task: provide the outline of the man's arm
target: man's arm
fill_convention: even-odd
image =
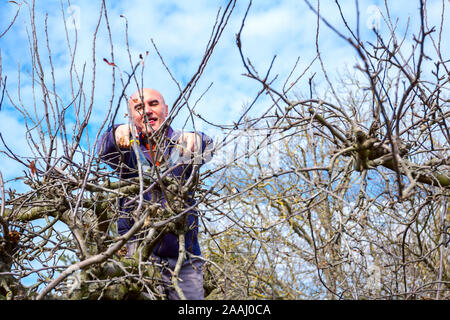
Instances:
[[[129,125],[125,124],[121,124],[110,128],[100,137],[99,143],[97,147],[97,152],[102,160],[110,166],[115,170],[116,169],[121,158],[121,154],[120,150],[125,150],[129,149],[130,142],[129,139]],[[123,160],[125,163],[129,163],[130,152],[125,152],[127,153],[122,153],[124,158]]]

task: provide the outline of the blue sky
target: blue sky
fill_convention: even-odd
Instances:
[[[193,1],[168,0],[135,0],[131,1],[107,1],[107,9],[112,36],[113,50],[116,64],[122,72],[130,72],[130,66],[125,39],[125,20],[120,15],[127,17],[130,50],[133,61],[137,63],[139,54],[149,51],[144,70],[144,86],[158,89],[163,93],[169,106],[178,95],[178,88],[166,71],[155,52],[150,39],[154,40],[161,54],[177,81],[183,86],[195,72],[201,59],[220,5],[225,5],[226,1],[197,0]],[[301,74],[315,56],[316,16],[302,0],[254,1],[246,22],[242,37],[244,52],[261,74],[265,73],[274,55],[278,55],[271,74],[279,74],[274,86],[281,86],[299,57],[300,61],[295,75]],[[93,34],[99,19],[100,1],[74,0],[69,4],[65,1],[53,0],[46,1],[36,0],[36,20],[39,50],[49,87],[51,78],[44,32],[46,13],[56,87],[63,105],[71,101],[69,75],[71,63],[62,16],[62,10],[68,21],[76,21],[76,27],[69,30],[70,46],[75,47],[75,30],[78,36],[76,45],[75,68],[81,74],[85,66],[86,73],[84,77],[86,101],[91,99],[93,52]],[[235,35],[238,31],[249,1],[238,1],[229,23],[191,99],[192,105],[211,83],[214,83],[194,110],[207,120],[217,124],[230,124],[239,119],[244,106],[250,102],[260,88],[259,84],[241,75],[245,72],[235,42]],[[7,88],[12,101],[19,102],[18,89],[21,93],[21,102],[30,113],[34,114],[33,93],[30,72],[31,62],[28,37],[30,31],[29,10],[26,4],[22,3],[16,22],[5,36],[0,39],[3,78],[7,76]],[[112,68],[102,61],[104,57],[111,61],[111,50],[105,20],[101,19],[95,47],[96,76],[93,115],[89,124],[90,144],[104,120],[111,99],[112,83]],[[347,65],[351,68],[355,65],[355,52],[321,22],[320,42],[322,58],[332,77]],[[6,97],[0,113],[0,130],[8,145],[21,156],[32,157],[31,149],[25,142],[24,134],[26,130],[22,114],[15,109]],[[416,33],[419,25],[418,1],[389,1],[390,16],[398,21],[398,32],[404,31],[407,20],[411,19],[406,41],[412,43],[412,32]],[[380,32],[385,34],[389,30],[374,9],[379,8],[385,15],[384,1],[367,0],[359,1],[360,31],[363,38],[374,41],[369,25],[379,22]],[[320,11],[336,27],[345,32],[335,1],[320,1]],[[1,170],[5,180],[21,175],[25,167],[0,154]],[[0,34],[5,30],[18,8],[17,4],[2,0],[0,4]],[[316,61],[298,84],[293,92],[306,92],[308,78],[317,71],[316,81],[320,85],[324,80],[320,73],[320,64]],[[442,1],[428,1],[428,25],[439,25]],[[355,1],[343,1],[342,9],[351,27],[356,27]],[[196,118],[196,127],[214,136],[215,129]],[[268,100],[266,96],[253,108],[254,115],[264,111]],[[173,123],[174,127],[182,127],[186,120],[187,112],[182,112]],[[37,114],[41,113],[39,87],[35,87]],[[117,119],[122,120],[127,106],[123,102]],[[448,42],[444,41],[443,51],[448,57],[449,49]],[[120,82],[116,82],[115,98],[121,90]],[[443,39],[448,39],[448,26],[443,32]],[[135,89],[132,85],[126,93],[131,94]],[[450,4],[445,2],[447,16]]]

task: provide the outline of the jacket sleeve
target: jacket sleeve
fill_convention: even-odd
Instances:
[[[203,133],[201,133],[202,139],[202,164],[203,164],[210,161],[212,159],[213,155],[213,150],[214,146],[213,139]]]
[[[107,164],[114,170],[119,169],[121,163],[125,165],[122,169],[120,175],[127,174],[129,173],[132,166],[133,160],[133,153],[128,150],[120,150],[118,146],[115,143],[115,138],[114,134],[115,130],[119,125],[115,125],[114,127],[110,127],[108,130],[103,133],[99,140],[97,147],[97,152],[101,160]]]

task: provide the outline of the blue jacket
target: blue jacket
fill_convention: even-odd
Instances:
[[[138,177],[136,156],[132,149],[128,150],[117,150],[114,141],[114,131],[111,126],[101,137],[97,149],[102,160],[110,166],[114,170],[118,170],[117,175],[123,179]],[[185,235],[185,247],[187,251],[196,255],[200,255],[201,253],[198,241],[198,213],[193,209],[187,216],[188,231]],[[174,234],[168,232],[161,240],[154,250],[154,254],[163,257],[178,257],[178,237]],[[132,227],[134,220],[130,217],[129,212],[132,211],[132,207],[125,207],[126,198],[121,198],[119,205],[119,209],[123,215],[118,219],[117,225],[119,234],[123,235]],[[167,131],[167,140],[164,150],[165,157],[170,156],[172,152],[177,140],[181,133],[180,131],[176,131],[169,127]],[[166,201],[162,192],[155,196],[155,190],[144,194],[144,199],[149,201],[156,196],[163,208]],[[184,174],[187,178],[190,174],[192,170],[185,170],[187,166],[180,166],[171,172],[171,175],[179,178]],[[139,147],[151,165],[152,163],[150,153],[145,146],[145,142],[146,138],[140,135],[140,139]],[[208,145],[212,145],[212,140],[207,136],[201,133],[202,141],[202,154],[206,149]],[[188,205],[192,206],[195,202],[192,199]],[[125,165],[119,166],[121,162]],[[117,124],[114,129],[118,126]]]

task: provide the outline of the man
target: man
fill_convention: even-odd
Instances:
[[[144,159],[139,160],[148,163],[150,167],[162,165],[161,161],[166,163],[171,159],[189,159],[191,154],[202,153],[211,146],[211,139],[205,135],[191,132],[183,133],[174,130],[170,127],[165,126],[165,121],[168,115],[168,107],[161,93],[153,89],[145,88],[134,93],[128,100],[130,124],[117,125],[107,130],[100,139],[98,150],[102,160],[109,164],[116,171],[120,178],[130,178],[138,176],[138,154],[143,155]],[[202,260],[191,255],[199,256],[201,253],[197,238],[198,232],[198,219],[196,211],[191,211],[187,216],[186,222],[185,245],[187,256],[178,274],[181,280],[178,284],[187,299],[204,299],[202,269]],[[152,258],[164,266],[161,271],[163,279],[167,284],[165,292],[169,300],[181,298],[170,284],[173,271],[177,261],[179,249],[178,236],[172,233],[167,233],[153,251]],[[134,222],[131,216],[132,208],[127,203],[127,199],[120,199],[120,209],[123,213],[117,224],[119,234],[125,234],[132,226]],[[182,165],[171,163],[175,166],[170,173],[173,177],[181,179],[189,176],[192,172],[192,168],[186,160]],[[144,199],[150,201],[158,201],[164,208],[167,204],[164,192],[157,192],[153,190],[144,194]],[[127,244],[129,257],[136,249],[136,243]],[[174,150],[181,150],[183,157],[173,158]],[[190,206],[195,203],[190,198],[186,206]]]

